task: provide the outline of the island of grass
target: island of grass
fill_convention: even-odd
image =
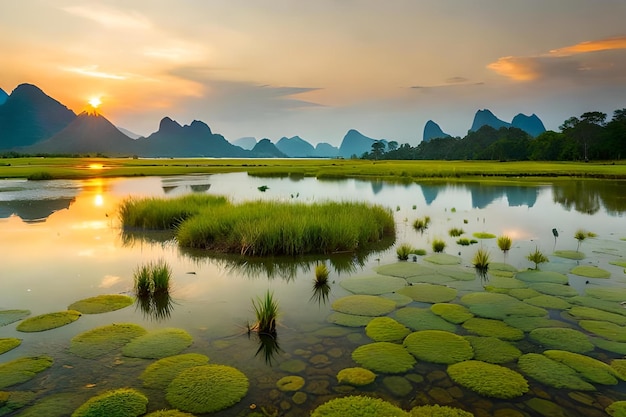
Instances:
[[[173,199],[127,199],[120,206],[119,214],[124,230],[142,229],[147,230],[172,230],[181,246],[204,249],[216,252],[256,256],[283,255],[323,254],[364,250],[387,239],[391,241],[396,234],[392,211],[381,206],[352,202],[334,202],[307,204],[258,201],[233,204],[223,197],[204,195],[191,195]]]

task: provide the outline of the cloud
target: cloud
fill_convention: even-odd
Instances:
[[[149,20],[138,13],[134,12],[127,13],[98,6],[69,6],[61,9],[68,13],[94,21],[108,28],[115,29],[147,29],[152,26]]]
[[[124,80],[128,78],[128,76],[103,72],[98,70],[98,65],[91,65],[93,66],[79,67],[69,67],[61,68],[65,71],[70,72],[89,77],[108,79],[115,80]]]
[[[568,46],[550,51],[550,56],[569,56],[577,54],[601,51],[622,49],[626,49],[626,36],[616,37],[592,41],[583,42],[572,46]]]
[[[469,79],[459,76],[454,76],[456,77],[452,77],[445,80],[446,83],[451,84],[456,84],[469,82]]]

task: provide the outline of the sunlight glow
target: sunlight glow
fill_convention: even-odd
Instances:
[[[95,206],[101,206],[104,204],[104,200],[102,195],[101,194],[97,194],[94,199],[94,202]]]
[[[98,97],[93,97],[87,102],[94,108],[98,108],[102,103],[100,98]]]
[[[103,164],[94,163],[89,165],[89,169],[98,170],[104,169],[103,168]]]

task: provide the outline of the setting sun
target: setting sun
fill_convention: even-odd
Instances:
[[[87,102],[94,108],[98,108],[102,103],[99,97],[93,97]]]

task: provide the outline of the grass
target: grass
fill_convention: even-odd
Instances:
[[[527,259],[535,264],[535,269],[538,269],[538,264],[549,262],[549,259],[536,247],[535,251],[530,253],[527,255]]]
[[[592,238],[597,236],[595,233],[586,231],[587,230],[582,229],[578,229],[575,233],[574,237],[577,239],[578,243],[577,247],[577,251],[578,253],[581,243],[587,238]]]
[[[448,232],[449,236],[454,237],[458,237],[465,233],[465,231],[461,228],[450,228]]]
[[[329,271],[326,265],[326,264],[321,263],[316,265],[315,270],[315,282],[320,285],[328,283]]]
[[[278,316],[278,303],[274,298],[273,294],[268,290],[264,296],[265,297],[257,297],[256,302],[253,298],[252,303],[256,319],[256,324],[250,329],[259,333],[270,334],[276,334],[276,320]]]
[[[490,255],[487,250],[483,248],[479,248],[473,256],[472,263],[477,270],[485,271],[488,269],[490,262]]]
[[[171,269],[165,260],[160,260],[156,262],[151,262],[142,265],[137,268],[134,274],[134,282],[135,292],[138,298],[148,297],[154,294],[169,293],[171,274]]]
[[[478,241],[474,239],[462,238],[461,238],[457,240],[456,243],[462,246],[469,246],[469,245],[478,243]]]
[[[505,253],[509,251],[511,249],[512,245],[512,240],[509,236],[505,235],[502,235],[497,238],[497,244],[500,249],[501,250]]]
[[[484,232],[476,232],[472,234],[474,235],[473,236],[479,239],[492,239],[496,237],[496,235],[490,233]]]
[[[443,252],[446,246],[446,245],[445,241],[438,239],[434,239],[432,243],[432,248],[434,252],[439,253]]]
[[[431,220],[429,216],[424,216],[426,217],[416,219],[413,224],[414,229],[418,231],[423,233],[429,226],[431,222]]]
[[[402,243],[404,244],[399,245],[396,250],[397,258],[400,260],[408,260],[409,256],[410,255],[414,253],[415,249],[411,245],[407,243]]]

